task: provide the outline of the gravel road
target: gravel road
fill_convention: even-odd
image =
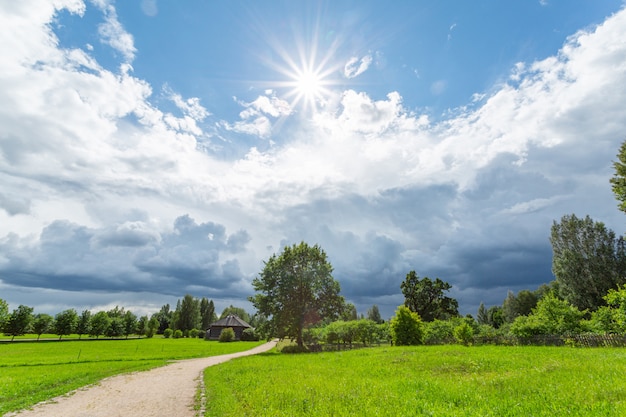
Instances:
[[[71,393],[36,405],[31,409],[4,415],[22,417],[40,416],[51,417],[154,417],[158,416],[179,417],[194,417],[202,411],[194,411],[194,398],[202,379],[202,372],[206,367],[222,363],[234,358],[256,354],[270,350],[276,345],[276,340],[247,351],[205,358],[176,361],[165,366],[146,371],[119,375],[105,379],[94,385],[82,388]]]

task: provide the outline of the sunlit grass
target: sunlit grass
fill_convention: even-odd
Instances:
[[[53,342],[25,342],[0,344],[0,415],[13,411],[25,408],[47,399],[64,394],[80,387],[94,383],[106,377],[121,373],[148,369],[164,365],[171,360],[213,356],[241,351],[256,347],[263,342],[244,342],[222,343],[197,339],[166,339],[157,337],[152,339],[106,340]]]
[[[495,416],[548,416],[565,415],[588,416],[626,416],[626,349],[586,349],[539,347],[500,347],[488,346],[469,348],[454,346],[424,346],[420,347],[370,348],[356,351],[298,355],[267,354],[234,361],[204,371],[207,394],[207,416]]]

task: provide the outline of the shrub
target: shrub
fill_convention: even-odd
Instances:
[[[242,341],[256,341],[260,340],[259,336],[258,336],[253,328],[248,328],[243,331],[241,338]]]
[[[472,326],[465,321],[463,321],[460,325],[454,328],[454,335],[457,341],[463,345],[468,346],[472,344],[473,340],[474,330]]]
[[[454,333],[455,323],[449,319],[445,321],[436,319],[436,320],[424,324],[424,343],[429,345],[446,344],[455,343],[455,338]]]
[[[235,334],[233,329],[229,327],[222,330],[219,337],[219,342],[231,342],[235,340]]]
[[[178,339],[183,337],[183,333],[180,329],[176,329],[173,334],[173,338]]]
[[[424,333],[423,324],[420,317],[417,313],[411,311],[408,307],[401,305],[396,311],[396,315],[391,319],[390,328],[394,345],[415,345],[422,344]]]
[[[174,331],[170,328],[168,328],[164,330],[163,335],[166,338],[170,338],[172,336],[173,332]]]
[[[189,337],[192,338],[197,338],[198,332],[198,330],[196,329],[191,329],[189,332]]]

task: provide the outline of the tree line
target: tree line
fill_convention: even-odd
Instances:
[[[76,334],[81,338],[85,336],[96,338],[103,336],[113,338],[127,337],[134,335],[152,337],[156,334],[162,334],[168,329],[172,331],[180,331],[182,335],[189,336],[191,332],[202,335],[212,322],[217,321],[214,302],[204,297],[200,299],[188,294],[177,301],[176,308],[172,310],[167,303],[156,313],[139,317],[131,311],[118,306],[110,310],[94,312],[90,310],[83,310],[80,314],[74,309],[67,309],[53,316],[45,313],[34,314],[34,307],[20,305],[10,313],[8,306],[5,300],[0,299],[0,331],[13,338],[27,334],[37,335],[37,341],[42,334],[56,334],[60,338],[72,334]],[[234,313],[245,314],[244,310],[231,306],[224,310],[223,315]]]

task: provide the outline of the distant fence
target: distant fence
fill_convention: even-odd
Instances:
[[[473,342],[477,345],[489,344],[500,345],[527,345],[550,346],[561,346],[592,347],[626,347],[626,335],[608,334],[604,335],[594,334],[585,334],[581,335],[536,335],[527,337],[507,336],[476,336]]]

